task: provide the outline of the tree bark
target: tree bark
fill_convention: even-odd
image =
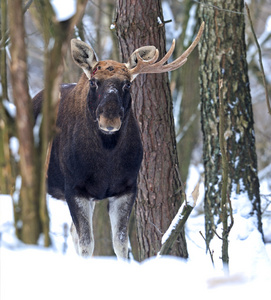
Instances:
[[[193,150],[197,144],[199,139],[200,125],[199,119],[200,115],[198,107],[200,102],[198,77],[199,65],[199,57],[197,49],[189,55],[189,62],[185,64],[181,69],[176,72],[173,72],[171,78],[171,89],[173,93],[174,100],[177,101],[179,96],[181,99],[180,112],[178,118],[177,146],[179,163],[180,163],[180,172],[183,182],[186,182],[187,177]],[[190,15],[191,8],[196,5],[192,0],[183,0],[184,14],[182,25],[182,33],[180,37],[176,42],[176,49],[177,49],[175,57],[176,58],[182,54],[192,42],[198,31],[199,22],[196,23],[193,29],[194,33],[189,40],[186,34],[186,29],[191,18],[197,18]]]
[[[12,189],[12,184],[14,181],[12,178],[11,164],[11,160],[9,146],[9,138],[8,117],[5,109],[3,103],[8,100],[8,96],[7,87],[8,87],[7,80],[6,52],[6,50],[3,45],[0,50],[0,73],[1,79],[0,102],[0,194],[7,194],[11,193]],[[7,4],[5,0],[1,0],[0,4],[1,18],[0,40],[4,42],[4,38],[7,31]]]
[[[14,101],[16,106],[16,118],[17,132],[20,145],[19,151],[20,157],[20,171],[22,179],[22,185],[20,190],[21,216],[22,226],[16,227],[20,229],[19,236],[22,241],[29,244],[34,244],[36,243],[40,233],[39,208],[36,196],[37,195],[36,166],[36,154],[34,144],[33,128],[34,124],[32,109],[28,91],[27,70],[25,36],[23,10],[23,1],[19,0],[13,0],[8,2],[8,10],[10,34],[11,45],[10,49],[11,57],[11,77]]]
[[[102,201],[97,201],[95,205],[95,209],[93,217],[93,226],[95,242],[95,246],[93,255],[96,256],[114,256],[114,251],[112,246],[111,229],[110,222],[108,214],[108,202],[109,201],[106,200]]]
[[[206,241],[208,246],[212,238],[218,222],[221,221],[220,216],[221,211],[220,207],[222,180],[222,166],[221,151],[219,143],[219,91],[223,102],[225,111],[224,136],[226,140],[226,152],[228,163],[228,186],[227,193],[230,197],[233,190],[238,194],[243,192],[247,193],[252,205],[251,215],[255,215],[258,222],[258,230],[262,233],[261,213],[259,189],[259,182],[257,174],[257,158],[255,148],[254,124],[249,84],[248,71],[246,56],[244,8],[243,0],[228,1],[224,0],[218,0],[215,5],[228,11],[214,9],[212,1],[206,1],[206,5],[200,7],[200,15],[206,26],[199,49],[200,53],[200,74],[199,78],[202,102],[201,113],[202,130],[204,139],[203,154],[205,173],[205,211]],[[235,11],[241,13],[233,13],[229,11]],[[221,82],[221,92],[219,86]]]
[[[27,64],[24,23],[22,1],[19,0],[9,1],[9,19],[11,43],[11,75],[14,101],[17,109],[16,116],[17,132],[20,145],[20,171],[22,179],[22,183],[19,193],[19,202],[16,206],[15,214],[16,226],[19,238],[24,242],[28,244],[36,244],[40,233],[44,232],[44,246],[49,246],[50,242],[49,235],[49,220],[46,201],[46,176],[47,168],[46,161],[48,161],[50,154],[50,145],[56,131],[55,122],[57,111],[59,95],[59,85],[61,82],[63,71],[63,58],[69,45],[70,35],[76,24],[82,17],[87,1],[88,0],[78,0],[76,14],[71,18],[62,22],[58,22],[55,17],[52,7],[48,1],[36,1],[36,7],[38,7],[43,25],[45,41],[47,48],[46,54],[44,104],[42,114],[42,121],[39,136],[33,135],[33,131],[34,125],[32,103],[30,99],[28,91],[27,72]],[[20,210],[19,214],[16,209]],[[51,43],[49,47],[49,40]]]
[[[46,196],[46,188],[47,170],[49,162],[52,143],[54,137],[57,131],[56,124],[56,119],[58,111],[59,91],[59,87],[61,83],[64,70],[63,58],[65,57],[69,44],[71,34],[73,31],[74,27],[82,17],[87,1],[85,0],[77,0],[77,9],[75,15],[69,19],[61,22],[56,20],[54,12],[49,2],[47,1],[37,1],[36,6],[39,12],[42,21],[45,46],[45,78],[44,99],[42,111],[42,118],[39,147],[40,157],[39,166],[40,166],[38,175],[39,181],[39,188],[40,192],[39,196],[40,212],[40,217],[42,222],[43,230],[45,237],[45,246],[49,246],[49,220],[47,211]],[[53,46],[50,45],[50,41],[53,41]]]
[[[132,89],[133,107],[140,128],[144,152],[142,165],[138,180],[138,194],[136,205],[137,232],[140,256],[140,260],[157,254],[160,249],[162,235],[167,229],[182,203],[183,199],[179,189],[181,185],[178,175],[178,161],[176,147],[174,124],[172,109],[172,101],[167,74],[153,74],[151,75],[140,75],[134,80]],[[132,52],[137,48],[147,45],[155,45],[159,50],[162,57],[165,53],[165,29],[163,24],[158,24],[158,17],[163,23],[163,17],[161,5],[161,1],[151,0],[140,0],[136,1],[124,0],[117,0],[117,6],[116,29],[119,40],[122,57],[126,62]],[[183,230],[171,253],[183,257],[188,256],[184,233]]]

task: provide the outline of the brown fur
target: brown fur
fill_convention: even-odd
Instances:
[[[113,244],[116,255],[120,258],[128,258],[128,227],[129,217],[135,200],[137,188],[137,177],[142,159],[143,153],[139,129],[131,108],[130,82],[131,76],[126,65],[110,60],[98,62],[91,48],[81,41],[72,40],[72,52],[74,60],[84,71],[77,84],[61,84],[61,96],[56,126],[60,129],[55,137],[52,146],[48,171],[48,191],[53,197],[67,201],[73,222],[72,235],[76,250],[81,256],[91,256],[94,248],[94,241],[92,225],[92,218],[95,201],[109,198],[108,208],[112,230]],[[36,119],[42,110],[43,92],[40,92],[33,100],[34,114]]]
[[[112,77],[116,77],[123,81],[126,80],[130,81],[131,80],[131,76],[125,64],[110,60],[105,60],[107,61],[101,61],[96,64],[92,73],[92,77],[94,77],[98,79],[99,80],[105,80]]]

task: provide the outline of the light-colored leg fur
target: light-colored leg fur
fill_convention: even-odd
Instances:
[[[129,218],[133,203],[132,196],[128,195],[125,195],[121,197],[113,197],[109,198],[109,215],[111,224],[112,234],[112,238],[114,251],[118,258],[119,259],[128,259],[128,228]]]
[[[78,221],[77,228],[73,222],[71,228],[71,233],[74,245],[77,253],[81,256],[87,257],[92,256],[94,249],[94,239],[92,221],[95,203],[92,199],[90,200],[82,198],[75,198],[77,209],[77,216]]]

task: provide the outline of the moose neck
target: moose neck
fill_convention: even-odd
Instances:
[[[98,132],[98,136],[101,142],[103,148],[107,150],[111,150],[115,149],[120,139],[121,133],[121,128],[119,131],[112,134],[105,134],[100,131]]]
[[[129,109],[123,118],[121,127],[118,131],[111,134],[105,134],[98,129],[98,137],[100,141],[103,148],[109,150],[114,150],[126,140],[126,142],[129,138],[130,133],[129,128],[135,126],[131,124],[133,124],[134,116],[133,118],[133,113],[131,109]]]

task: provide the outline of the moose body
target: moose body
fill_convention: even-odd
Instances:
[[[57,121],[59,132],[53,142],[48,170],[48,193],[57,199],[66,199],[73,220],[72,235],[78,253],[83,256],[90,256],[94,248],[94,241],[92,225],[92,216],[96,200],[109,199],[109,213],[112,230],[114,250],[118,257],[127,258],[128,252],[128,240],[127,233],[129,217],[136,196],[137,184],[137,177],[142,158],[142,146],[138,126],[131,109],[130,82],[125,78],[113,76],[92,79],[91,83],[84,73],[77,84],[70,84],[62,85],[60,90],[61,96]],[[43,91],[34,98],[34,113],[36,118],[41,111]]]
[[[84,256],[91,256],[94,249],[94,240],[92,224],[92,217],[96,200],[109,199],[108,208],[112,232],[113,248],[118,258],[128,258],[128,227],[129,217],[136,197],[137,187],[137,178],[143,154],[138,125],[131,108],[131,98],[130,91],[131,83],[138,74],[147,73],[161,73],[177,69],[185,63],[188,56],[197,44],[203,31],[203,23],[195,40],[187,50],[178,58],[169,64],[164,65],[171,55],[174,49],[175,41],[166,55],[158,62],[159,51],[153,46],[142,47],[134,51],[126,64],[108,60],[99,62],[90,46],[83,42],[75,39],[71,40],[71,50],[73,59],[84,71],[77,84],[69,84],[61,85],[58,115],[56,125],[59,130],[53,142],[48,170],[48,191],[53,197],[67,200],[73,223],[71,229],[74,244],[78,254]],[[42,111],[43,90],[33,98],[35,120]]]

